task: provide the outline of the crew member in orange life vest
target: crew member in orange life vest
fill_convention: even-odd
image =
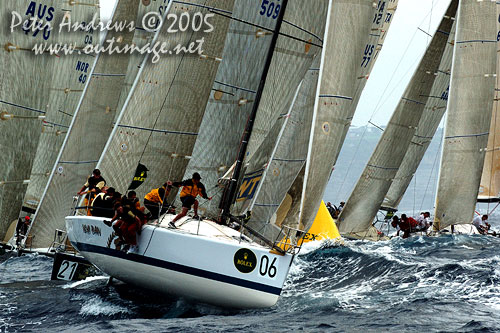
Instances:
[[[162,187],[151,190],[144,198],[144,205],[151,213],[151,219],[155,219],[159,218],[160,212],[160,207],[162,215],[168,206],[166,199],[170,193],[172,186],[172,181],[167,181],[169,182],[164,183]]]
[[[204,185],[200,182],[201,178],[199,173],[195,172],[192,177],[192,179],[185,180],[181,182],[174,182],[173,186],[179,187],[182,186],[180,197],[182,204],[182,209],[181,213],[176,216],[169,224],[170,227],[176,228],[174,223],[181,218],[184,217],[191,208],[194,203],[194,212],[195,214],[193,218],[198,218],[198,202],[195,198],[199,195],[208,200],[212,200],[212,197],[208,197]]]

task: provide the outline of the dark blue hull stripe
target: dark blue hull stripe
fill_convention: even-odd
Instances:
[[[83,243],[77,243],[77,249],[82,252],[96,253],[132,261],[152,266],[164,268],[170,270],[195,276],[208,279],[230,284],[250,289],[252,289],[280,296],[281,288],[274,287],[259,283],[246,280],[225,275],[204,270],[170,262],[157,259],[136,254],[127,254],[121,251]]]

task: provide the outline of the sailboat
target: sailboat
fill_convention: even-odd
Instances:
[[[491,38],[496,32],[494,17],[495,7],[493,3],[482,3],[461,1],[458,6],[455,42],[448,37],[447,45],[454,44],[454,58],[449,89],[447,88],[448,74],[446,70],[450,57],[444,43],[445,37],[441,36],[440,49],[434,56],[439,60],[444,49],[440,67],[430,73],[443,74],[441,79],[436,79],[430,92],[419,93],[415,98],[404,96],[408,101],[419,102],[420,114],[416,119],[412,119],[416,112],[402,116],[396,110],[373,155],[340,217],[340,232],[359,238],[373,238],[370,232],[373,219],[394,179],[399,177],[390,196],[385,198],[385,204],[392,209],[396,207],[412,175],[423,155],[427,145],[420,140],[430,140],[431,134],[420,135],[416,130],[422,130],[421,126],[427,126],[428,133],[433,133],[439,122],[444,106],[443,100],[448,99],[448,108],[445,137],[435,215],[434,230],[442,232],[451,225],[455,225],[455,231],[472,233],[470,225],[474,211],[480,175],[483,167],[484,149],[488,135],[491,113],[483,110],[492,110],[494,83],[496,68],[495,41]],[[454,1],[450,6],[424,57],[428,59],[420,64],[427,66],[436,62],[429,58],[440,34],[444,31],[446,36],[453,30],[451,21],[458,4]],[[426,80],[420,79],[411,83],[405,95],[413,88]],[[392,138],[397,138],[397,149],[394,153],[395,145],[385,144]],[[400,121],[404,116],[404,121],[417,121],[401,127]],[[481,65],[476,65],[474,59],[482,58]],[[467,228],[459,228],[458,224],[469,224]],[[402,156],[409,161],[402,164]],[[420,143],[423,148],[413,148]],[[475,86],[474,93],[469,87]]]
[[[272,306],[277,300],[292,260],[299,247],[296,243],[290,245],[284,250],[272,241],[256,233],[252,234],[264,245],[254,241],[241,232],[207,219],[200,220],[187,217],[179,220],[179,230],[165,228],[174,216],[166,213],[159,220],[160,225],[147,225],[143,228],[139,242],[138,252],[126,254],[114,248],[112,229],[104,226],[102,218],[72,216],[66,217],[68,234],[73,245],[87,258],[105,272],[124,281],[197,300],[227,307],[247,308]],[[291,57],[299,60],[301,75],[293,80],[296,89],[301,79],[311,64],[313,56],[308,54],[316,43],[310,40],[312,34],[319,29],[312,29],[316,15],[305,15],[312,19],[301,22],[304,7],[317,14],[324,13],[325,0],[321,6],[316,1],[305,7],[298,1],[282,1],[276,17],[254,10],[258,1],[236,1],[232,13],[228,36],[222,58],[216,53],[210,53],[195,62],[186,60],[187,64],[179,63],[172,70],[187,74],[201,64],[208,66],[214,62],[204,63],[207,59],[223,59],[218,73],[225,69],[224,60],[234,55],[233,50],[240,54],[254,49],[243,50],[238,43],[244,42],[264,45],[266,52],[256,49],[262,56],[253,58],[248,70],[256,71],[260,67],[254,67],[257,62],[262,64],[261,79],[257,76],[253,84],[245,86],[229,83],[230,77],[221,85],[226,87],[253,93],[255,97],[232,104],[233,108],[245,107],[252,110],[249,125],[255,120],[259,124],[258,112],[266,112],[269,106],[261,103],[270,92],[266,91],[273,66],[277,66]],[[168,108],[157,110],[153,125],[129,125],[137,119],[126,118],[128,111],[144,94],[144,87],[136,86],[130,95],[117,128],[122,128],[112,135],[99,166],[103,172],[112,170],[109,163],[113,160],[116,138],[123,137],[126,128],[147,132],[144,140],[127,141],[132,162],[141,163],[163,175],[163,180],[177,173],[179,168],[184,172],[186,163],[191,157],[194,141],[187,135],[196,131],[200,123],[191,118],[191,122],[173,122],[175,114]],[[261,130],[254,137],[252,130],[247,126],[230,184],[234,184],[227,192],[225,208],[228,202],[230,207],[236,192],[236,186],[245,156],[252,156],[244,145],[257,147],[272,129],[272,124],[258,125]],[[163,163],[157,166],[152,149],[168,150],[171,143],[157,139],[157,133],[181,136],[182,146],[178,140],[174,151],[155,157],[163,159]],[[208,85],[197,79],[196,91],[207,90],[200,96],[210,96],[212,82],[205,77]],[[289,239],[299,231],[295,229],[283,227],[281,238]],[[224,208],[224,217],[241,225],[243,221]],[[190,76],[174,76],[171,85],[175,88],[176,80],[183,80],[183,87],[191,87],[185,82]],[[224,94],[219,87],[214,93],[214,100],[219,101]],[[226,2],[212,1],[219,7],[209,9],[217,13]],[[113,174],[116,184],[122,184],[123,174]],[[280,106],[281,110],[292,103],[285,98]],[[181,100],[177,104],[189,102],[203,102]],[[167,90],[166,99],[173,98]],[[214,43],[215,50],[221,43]],[[287,89],[282,94],[291,94]],[[242,63],[240,58],[233,59]],[[144,70],[140,76],[148,73]],[[156,177],[156,183],[162,178]],[[183,117],[188,114],[178,114]],[[262,138],[257,135],[263,133]]]
[[[90,68],[89,64],[93,62],[95,55],[74,53],[66,56],[62,52],[55,57],[54,71],[52,79],[46,116],[44,120],[29,180],[20,214],[20,216],[32,216],[36,211],[53,166],[68,130],[76,108],[83,92]],[[91,0],[84,3],[77,2],[73,3],[69,2],[64,6],[65,20],[73,22],[87,22],[94,17],[99,18],[99,8],[97,0]],[[86,45],[96,42],[99,34],[91,28],[89,31],[81,30],[61,35],[64,43],[75,45],[76,49],[81,49]]]
[[[430,98],[433,103],[436,98],[431,98],[433,88],[444,89],[436,86],[436,79],[441,76],[445,78],[444,82],[438,81],[439,86],[446,82],[448,72],[440,73],[440,66],[447,45],[450,45],[450,35],[453,25],[453,18],[457,10],[458,1],[452,1],[429,45],[419,65],[389,122],[376,148],[366,166],[338,219],[339,230],[343,235],[354,238],[373,239],[379,238],[380,234],[372,227],[372,223],[383,202],[385,196],[402,165],[403,161],[412,145],[418,146],[420,138],[416,133],[418,127],[421,123],[422,117],[425,113],[435,113],[432,109],[426,108]],[[443,95],[439,90],[439,96]],[[407,156],[412,162],[411,156]]]
[[[470,1],[464,2],[460,1],[454,57],[442,156],[433,227],[436,232],[454,224],[456,229],[461,225],[470,225],[473,218],[482,174],[491,121],[495,88],[497,67],[497,7],[496,3],[490,2],[481,3]],[[476,63],[475,59],[481,59],[480,63]]]
[[[3,240],[11,223],[17,219],[30,173],[39,138],[47,112],[52,79],[57,61],[56,57],[47,54],[35,56],[31,50],[35,43],[53,43],[58,42],[61,36],[51,31],[47,27],[25,31],[20,27],[15,28],[11,33],[8,23],[14,10],[25,20],[32,18],[41,19],[51,24],[58,24],[69,7],[63,0],[29,1],[4,0],[0,5],[0,12],[5,22],[1,30],[1,38],[0,59],[2,71],[0,75],[0,148],[2,153],[0,159],[0,240]]]
[[[360,22],[359,26],[347,27],[354,30],[350,32],[351,39],[347,43],[342,35],[329,34],[323,55],[322,66],[324,75],[318,76],[318,83],[315,97],[313,118],[303,184],[301,183],[302,194],[299,211],[300,227],[306,230],[310,228],[312,224],[317,211],[329,177],[336,162],[356,108],[359,98],[382,46],[399,1],[380,1],[374,5],[367,2],[361,7],[356,4],[345,2],[335,7],[339,19],[333,22],[341,26],[342,18],[346,12],[356,16],[353,22]],[[344,57],[342,48],[337,47],[339,43],[350,49],[350,53],[358,55],[355,57]],[[331,26],[331,31],[342,31],[343,27]]]
[[[58,228],[64,233],[64,217],[70,212],[73,205],[73,196],[77,193],[82,182],[95,166],[111,131],[122,86],[128,65],[129,55],[125,54],[112,57],[100,54],[96,57],[93,65],[89,64],[88,80],[71,121],[68,131],[51,172],[29,230],[32,236],[31,247],[35,249],[46,249],[50,247],[54,239],[54,234]],[[116,5],[111,19],[118,22],[130,22],[136,20],[138,9],[138,2],[133,0],[119,0]],[[105,40],[110,40],[114,38],[124,45],[132,42],[133,32],[126,29],[122,32],[108,31]]]

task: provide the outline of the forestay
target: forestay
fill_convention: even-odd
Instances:
[[[363,232],[369,229],[377,212],[380,208],[386,194],[403,161],[410,144],[419,144],[412,142],[435,80],[453,23],[450,17],[455,16],[458,1],[453,1],[432,39],[420,63],[381,137],[378,144],[340,215],[338,223],[339,230],[342,234]]]
[[[434,228],[440,230],[452,224],[464,224],[472,221],[479,188],[488,138],[494,95],[496,64],[496,3],[489,1],[466,0],[459,3],[456,39],[444,142],[436,206]]]
[[[52,75],[49,99],[46,111],[46,117],[44,121],[38,146],[31,171],[30,180],[26,192],[23,205],[23,214],[36,210],[65,137],[89,75],[95,55],[75,52],[70,55],[66,55],[61,51],[55,58],[55,69]],[[99,0],[89,0],[84,3],[64,1],[63,10],[67,23],[70,19],[72,24],[79,22],[90,22],[94,16],[99,20]],[[87,45],[97,42],[100,33],[90,28],[88,32],[83,29],[77,31],[63,32],[61,36],[61,42],[73,45],[80,50]]]
[[[65,229],[64,217],[69,214],[72,206],[73,198],[95,166],[111,131],[119,96],[128,64],[128,54],[122,54],[113,56],[101,55],[96,57],[95,65],[89,64],[90,70],[87,83],[55,165],[51,174],[32,224],[31,233],[35,236],[33,240],[33,247],[48,247],[52,242],[55,229]],[[133,0],[118,0],[112,20],[116,22],[134,21],[137,16],[138,1]],[[123,32],[109,31],[106,37],[107,41],[115,38],[122,45],[127,45],[132,42],[133,32],[126,28]]]
[[[334,165],[355,111],[360,96],[373,65],[380,50],[397,4],[397,0],[373,2],[373,1],[361,0],[357,1],[334,1],[331,11],[331,17],[328,35],[324,43],[324,61],[315,104],[315,114],[313,118],[302,198],[302,204],[300,222],[302,228],[309,229],[316,215],[330,174]]]
[[[478,201],[483,202],[496,201],[500,201],[500,111],[499,107],[500,89],[500,79],[499,75],[500,63],[500,53],[497,52],[497,74],[495,82],[495,97],[493,103],[493,109],[488,141],[488,145],[481,179],[479,192]],[[499,18],[497,21],[497,29],[500,35],[500,3],[497,2],[497,17]],[[499,39],[497,36],[497,48],[499,43]]]
[[[184,13],[199,12],[205,15],[211,13],[215,14],[209,21],[213,28],[212,32],[204,32],[211,28],[204,24],[200,30],[173,34],[167,31],[167,24],[162,27],[158,41],[189,46],[192,43],[198,45],[198,41],[203,39],[202,54],[183,54],[164,56],[156,65],[147,60],[139,75],[137,81],[119,118],[116,126],[99,161],[99,166],[109,185],[114,187],[122,193],[126,191],[133,179],[136,168],[139,163],[145,165],[148,170],[148,176],[141,187],[137,189],[139,199],[153,188],[158,188],[169,179],[176,181],[182,180],[186,166],[189,161],[217,69],[221,59],[234,1],[219,0],[213,1],[192,1],[172,4],[169,14],[180,16]],[[239,18],[248,9],[242,1],[234,9]]]
[[[36,55],[31,51],[34,45],[40,43],[55,43],[59,41],[57,33],[46,28],[29,30],[25,33],[20,26],[10,32],[10,25],[13,11],[17,12],[24,21],[32,18],[41,19],[57,27],[64,14],[65,1],[59,0],[24,1],[14,0],[1,0],[0,5],[0,12],[2,23],[0,30],[0,180],[0,239],[3,239],[11,222],[17,219],[23,200],[39,138],[43,125],[42,120],[46,113],[48,104],[52,78],[56,57],[48,54],[42,55]]]

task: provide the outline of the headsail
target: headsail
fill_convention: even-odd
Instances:
[[[78,191],[82,184],[93,169],[111,131],[119,96],[128,64],[128,54],[111,56],[103,55],[97,56],[94,66],[88,76],[88,82],[85,88],[53,170],[51,174],[32,224],[31,234],[36,236],[33,240],[33,247],[46,247],[50,245],[55,228],[64,229],[64,217],[69,214],[72,206],[72,198]],[[137,0],[119,0],[116,5],[113,20],[117,22],[130,22],[136,20],[138,4]],[[114,38],[124,45],[131,44],[133,33],[128,28],[121,32],[111,31],[107,32],[107,40]]]
[[[74,113],[80,99],[91,68],[89,64],[93,63],[95,55],[75,53],[71,55],[65,55],[61,52],[55,59],[55,69],[51,81],[51,85],[46,117],[43,123],[41,134],[23,204],[23,211],[27,213],[35,211],[38,205],[63,142],[66,135]],[[96,14],[99,19],[99,0],[89,0],[84,3],[78,2],[73,3],[66,1],[63,10],[65,14],[73,24],[77,22],[90,22]],[[78,48],[82,48],[87,45],[96,42],[99,37],[99,33],[93,29],[86,31],[82,29],[68,33],[63,33],[61,42],[74,45]]]
[[[0,13],[2,20],[0,43],[0,193],[0,239],[4,236],[10,223],[18,217],[33,161],[42,127],[42,120],[46,113],[51,85],[52,75],[57,58],[48,54],[36,55],[31,51],[34,45],[40,43],[57,43],[59,36],[55,31],[50,31],[47,27],[25,31],[19,26],[10,32],[10,22],[14,11],[21,15],[22,20],[27,20],[32,18],[41,19],[57,27],[64,14],[63,9],[66,8],[63,0],[47,0],[35,1],[4,0],[0,1]]]
[[[270,239],[274,239],[283,224],[291,227],[296,228],[298,223],[298,214],[292,214],[293,202],[300,202],[302,186],[298,191],[289,191],[297,178],[304,179],[298,176],[305,164],[310,133],[310,126],[312,119],[321,56],[318,54],[313,63],[299,87],[292,108],[276,122],[275,126],[252,159],[240,189],[240,197],[244,197],[243,193],[246,185],[249,193],[254,192],[254,196],[248,199],[247,207],[252,213],[248,224],[253,228]],[[257,174],[258,177],[247,177],[252,174]],[[274,144],[277,136],[279,140]],[[280,208],[280,214],[276,213]],[[280,135],[275,134],[280,131]]]
[[[375,8],[372,1],[362,1],[356,4],[342,1],[335,1],[332,8],[329,32],[324,44],[324,62],[322,70],[323,74],[318,85],[318,96],[315,104],[316,112],[314,117],[308,156],[303,193],[301,213],[301,227],[307,230],[311,225],[316,215],[329,176],[334,165],[347,132],[361,94],[374,62],[381,48],[397,4],[397,0],[379,1]],[[351,19],[345,20],[348,15]],[[350,36],[348,41],[345,36]]]
[[[432,39],[420,63],[390,120],[378,144],[340,215],[338,223],[339,230],[342,234],[363,232],[369,229],[375,217],[392,182],[398,171],[410,145],[419,145],[413,139],[427,103],[438,72],[441,61],[453,24],[452,16],[454,17],[457,9],[458,1],[452,1],[448,9]]]
[[[488,1],[481,2],[469,0],[460,1],[459,5],[454,56],[444,143],[436,204],[434,229],[439,230],[453,224],[464,224],[472,221],[478,193],[488,139],[494,95],[496,64],[497,31],[496,26],[496,3]]]

